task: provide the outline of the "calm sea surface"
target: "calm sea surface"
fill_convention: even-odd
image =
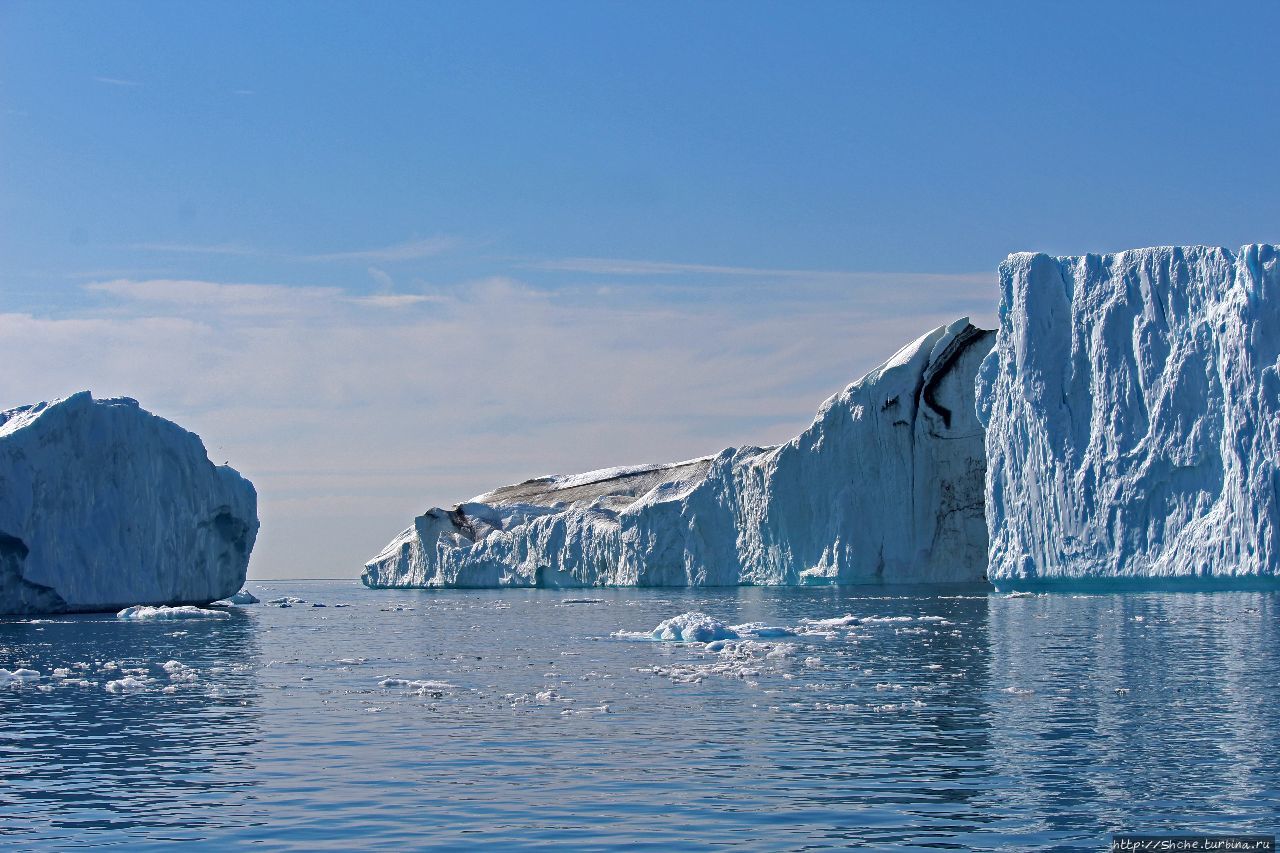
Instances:
[[[185,841],[291,849],[497,849],[812,850],[816,849],[1103,850],[1113,831],[1275,832],[1280,822],[1280,596],[1275,593],[1185,593],[1005,598],[984,589],[952,588],[902,594],[850,589],[423,591],[368,591],[350,582],[249,583],[257,596],[306,599],[287,608],[259,605],[233,609],[229,618],[130,623],[107,616],[0,620],[0,668],[37,670],[41,677],[0,689],[0,845],[7,849],[101,846],[160,849]],[[725,621],[791,628],[800,635],[754,639],[719,650],[616,636],[695,609]]]

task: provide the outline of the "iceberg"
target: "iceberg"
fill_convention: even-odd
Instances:
[[[142,409],[132,398],[94,399],[87,391],[66,398],[0,412],[0,613],[112,611],[131,605],[200,605],[231,595],[241,588],[259,525],[254,487],[229,466],[214,466],[198,436]]]
[[[1015,253],[1001,267],[1000,321],[995,347],[982,365],[978,382],[980,417],[987,429],[986,513],[990,533],[989,576],[998,588],[1086,585],[1250,584],[1275,582],[1280,549],[1280,257],[1273,246],[1249,244],[1235,253],[1219,247],[1153,248],[1075,258]]]
[[[974,391],[978,368],[994,344],[995,332],[977,329],[964,318],[926,333],[880,366],[824,402],[811,426],[793,440],[780,446],[738,448],[683,462],[609,468],[576,475],[547,476],[496,489],[448,509],[435,507],[420,516],[366,565],[361,580],[368,587],[483,587],[698,586],[979,581],[985,574],[988,540],[983,505],[985,462],[983,428],[976,415]]]
[[[224,610],[210,609],[187,605],[173,607],[165,606],[155,606],[137,605],[122,609],[116,614],[119,620],[134,621],[167,620],[208,618],[229,618],[230,614]]]

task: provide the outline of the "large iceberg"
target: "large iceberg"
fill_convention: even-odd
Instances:
[[[1254,582],[1275,580],[1280,553],[1280,267],[1275,247],[1254,244],[1234,253],[1222,248],[1157,248],[1079,257],[1015,254],[1001,268],[1000,324],[996,346],[982,366],[978,392],[981,417],[987,427],[987,517],[991,535],[989,575],[998,586],[1061,585],[1098,582]]]
[[[985,463],[983,431],[975,413],[974,384],[978,367],[993,345],[994,333],[974,328],[966,318],[930,331],[823,404],[813,424],[794,440],[780,446],[738,448],[685,462],[606,469],[577,475],[544,477],[497,489],[449,509],[430,509],[367,564],[361,579],[369,587],[644,586],[778,585],[808,583],[975,581],[984,577],[988,549],[983,497]]]
[[[231,468],[212,464],[199,437],[140,408],[135,400],[124,398],[94,400],[87,391],[60,400],[0,412],[0,613],[56,612],[118,610],[125,606],[204,604],[231,595],[241,588],[258,528],[255,488]]]

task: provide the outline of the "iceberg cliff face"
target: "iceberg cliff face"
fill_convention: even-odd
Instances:
[[[198,436],[149,413],[127,398],[95,400],[86,391],[61,400],[0,412],[0,613],[56,612],[114,610],[131,604],[202,604],[231,595],[241,588],[258,528],[255,488],[231,468],[212,465]]]
[[[988,429],[987,515],[991,537],[989,574],[998,585],[1054,584],[1101,579],[1275,580],[1280,551],[1280,261],[1274,247],[1253,245],[1235,254],[1220,248],[1153,248],[1110,255],[1054,258],[1039,254],[1013,254],[1002,267],[1001,317],[996,346],[983,365],[978,385],[980,415]]]
[[[450,509],[429,510],[366,565],[362,580],[369,587],[644,586],[950,581],[981,580],[986,566],[987,538],[982,502],[985,463],[983,433],[975,413],[973,379],[995,336],[962,320],[923,335],[882,365],[824,403],[813,424],[792,442],[771,448],[747,447],[681,463],[608,469],[579,475],[546,477],[498,489]]]

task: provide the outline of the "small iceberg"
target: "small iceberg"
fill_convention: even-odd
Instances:
[[[260,600],[246,589],[242,589],[233,595],[228,599],[232,604],[239,605],[247,605],[260,603]]]
[[[709,643],[714,641],[739,639],[738,633],[724,623],[699,611],[691,611],[664,621],[655,627],[651,633],[652,639],[664,641]]]
[[[225,611],[202,608],[188,605],[175,607],[161,606],[136,605],[119,611],[116,615],[116,619],[132,621],[158,620],[193,619],[200,618],[228,618],[230,614]]]
[[[22,686],[29,682],[37,681],[41,679],[41,674],[36,670],[25,668],[21,668],[11,671],[0,667],[0,687]]]

